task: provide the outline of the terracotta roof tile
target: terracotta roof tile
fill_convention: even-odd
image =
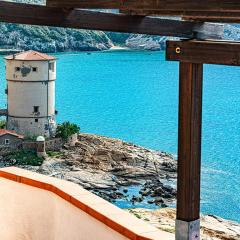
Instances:
[[[30,61],[44,61],[55,60],[56,58],[52,56],[50,56],[46,54],[31,50],[28,51],[22,52],[21,52],[17,54],[10,55],[5,57],[6,60],[20,60],[25,61],[23,60]]]
[[[8,134],[15,136],[22,139],[24,138],[24,136],[16,133],[15,131],[12,131],[4,129],[0,129],[0,136],[2,136]]]

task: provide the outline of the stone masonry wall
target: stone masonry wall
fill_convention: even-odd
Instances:
[[[61,149],[64,143],[64,141],[60,138],[56,138],[54,139],[46,140],[45,147],[46,147],[46,151],[57,151]],[[31,150],[36,151],[37,145],[35,141],[30,141],[32,142],[23,142],[23,150]]]

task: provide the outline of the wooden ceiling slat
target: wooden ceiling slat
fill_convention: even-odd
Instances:
[[[141,0],[143,1],[135,0],[91,0],[92,1],[84,0],[47,0],[47,6],[52,7],[68,8],[97,9],[118,9],[122,12],[132,15],[142,15],[140,16],[152,15],[173,16],[186,17],[192,20],[199,21],[221,22],[238,23],[240,22],[240,0],[200,0],[202,1],[194,0]]]
[[[149,17],[131,16],[120,14],[103,13],[76,9],[69,11],[59,8],[54,8],[36,5],[25,4],[0,1],[0,21],[5,22],[38,25],[62,27],[97,30],[110,31],[133,33],[157,35],[181,37],[182,38],[193,38],[207,39],[211,38],[216,39],[221,39],[223,35],[223,26],[218,24],[202,23],[187,21],[169,20]]]
[[[216,11],[220,12],[231,11],[240,11],[240,0],[180,0],[182,1],[176,0],[126,0],[69,0],[47,0],[47,5],[53,7],[57,7],[80,8],[113,9],[118,8],[116,9],[135,10],[159,10],[182,11]]]
[[[167,41],[167,51],[166,56],[167,60],[194,63],[219,64],[236,66],[240,66],[240,42],[218,41],[199,41],[193,40],[191,41]]]

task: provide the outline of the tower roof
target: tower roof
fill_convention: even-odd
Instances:
[[[56,58],[52,56],[50,56],[46,54],[31,50],[28,51],[22,52],[21,52],[17,54],[10,55],[5,57],[6,60],[11,60],[34,61],[44,61],[55,60]]]

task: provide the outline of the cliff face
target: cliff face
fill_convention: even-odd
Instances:
[[[0,49],[10,49],[27,50],[31,49],[44,52],[53,52],[76,51],[98,51],[110,49],[111,47],[115,45],[135,50],[165,50],[165,43],[168,38],[169,37],[132,34],[113,33],[98,31],[79,30],[58,28],[11,24],[0,23]],[[225,38],[231,40],[240,40],[240,25],[234,24],[230,25],[226,23],[225,28]],[[36,4],[45,4],[45,0],[9,0],[15,2],[22,2]]]

